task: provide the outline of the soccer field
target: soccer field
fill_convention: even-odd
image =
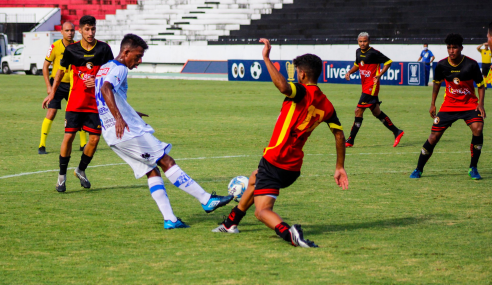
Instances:
[[[484,180],[474,182],[467,174],[470,158],[471,132],[463,121],[456,122],[444,135],[419,180],[407,178],[415,168],[421,147],[430,133],[432,122],[428,112],[431,99],[431,88],[382,86],[380,96],[383,103],[380,108],[406,133],[398,147],[392,148],[394,136],[368,111],[353,148],[347,149],[346,166],[350,183],[349,190],[343,191],[334,184],[335,144],[333,136],[325,124],[315,130],[304,148],[306,154],[301,176],[294,185],[281,191],[275,210],[291,225],[297,223],[303,226],[305,237],[316,242],[321,248],[309,249],[291,247],[255,218],[251,208],[239,227],[241,233],[236,235],[211,232],[236,203],[236,201],[207,215],[195,199],[164,180],[175,214],[190,225],[190,229],[164,230],[162,216],[149,193],[146,178],[136,180],[131,169],[102,140],[87,172],[93,188],[83,189],[70,168],[67,177],[67,193],[56,193],[59,149],[64,131],[64,112],[58,112],[47,141],[48,155],[37,155],[41,124],[46,112],[40,105],[46,93],[42,77],[0,75],[1,134],[0,144],[0,284],[430,284],[492,284],[492,197],[491,130],[487,119],[484,131],[484,150],[477,167]],[[272,83],[129,79],[129,102],[136,110],[150,115],[145,119],[155,130],[157,139],[173,144],[171,155],[182,168],[209,192],[226,195],[228,180],[237,175],[249,176],[257,166],[264,147],[268,144],[283,98]],[[321,88],[334,105],[347,137],[353,122],[355,106],[360,96],[360,85],[321,84]],[[81,152],[74,150],[69,168],[78,166]],[[488,97],[485,108],[492,115],[491,101]],[[437,103],[442,102],[443,88]]]

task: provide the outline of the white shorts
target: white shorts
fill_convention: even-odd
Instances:
[[[149,133],[144,134],[144,135],[110,146],[112,150],[126,162],[128,163],[133,170],[136,178],[139,179],[145,175],[157,166],[157,162],[166,154],[170,152],[172,145],[160,141],[151,134]]]

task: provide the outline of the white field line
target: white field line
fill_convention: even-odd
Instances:
[[[217,159],[222,159],[235,158],[260,156],[258,155],[235,155],[231,156],[219,156],[207,157],[185,158],[178,158],[174,161],[189,160],[194,160]],[[0,179],[3,179],[17,177],[42,173],[55,172],[59,171],[59,169],[53,169],[51,170],[46,170],[31,172],[27,172],[9,175],[1,176]],[[346,156],[358,155],[394,155],[417,154],[421,152],[401,152],[393,153],[389,152],[387,153],[362,153],[352,154],[348,153]],[[123,165],[127,163],[114,163],[112,164],[96,165],[92,166],[88,166],[88,168],[92,168]],[[335,156],[337,153],[332,153],[330,154],[305,154],[309,156],[311,155],[318,156]],[[433,152],[436,153],[467,153],[470,151],[459,151],[457,152]],[[406,172],[408,171],[396,171],[393,173]],[[75,167],[70,167],[69,170],[75,169]],[[489,151],[481,151],[484,153],[491,152]],[[391,173],[387,171],[383,173]],[[378,172],[371,172],[374,173],[380,173]]]

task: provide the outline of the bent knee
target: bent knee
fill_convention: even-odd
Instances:
[[[90,144],[95,146],[96,145],[97,145],[100,139],[100,136],[94,135],[95,136],[90,136],[89,138],[89,142]]]

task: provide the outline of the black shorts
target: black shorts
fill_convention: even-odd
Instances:
[[[290,171],[279,168],[269,163],[266,159],[262,157],[259,163],[258,170],[256,177],[256,181],[255,185],[254,196],[270,195],[279,196],[279,189],[288,187],[293,184],[300,175],[300,171]]]
[[[482,63],[482,75],[485,77],[487,77],[491,67],[491,64]]]
[[[98,113],[75,112],[71,112],[67,111],[65,115],[65,133],[75,133],[81,129],[91,134],[97,135],[101,135],[101,126],[99,117]]]
[[[362,93],[359,101],[357,107],[362,108],[370,108],[371,110],[377,106],[375,105],[379,105],[383,102],[379,101],[379,96],[374,96],[364,93]]]
[[[449,127],[456,121],[460,119],[465,120],[466,124],[469,125],[476,122],[480,122],[483,123],[484,121],[479,111],[473,110],[468,111],[454,112],[439,112],[434,120],[434,123],[432,127],[432,132],[443,132]]]
[[[63,99],[68,100],[68,98],[70,90],[70,83],[65,83],[61,82],[55,93],[54,99],[49,103],[48,108],[57,109],[61,109],[61,102]],[[52,77],[50,80],[51,85],[53,85],[53,83],[54,79]]]

